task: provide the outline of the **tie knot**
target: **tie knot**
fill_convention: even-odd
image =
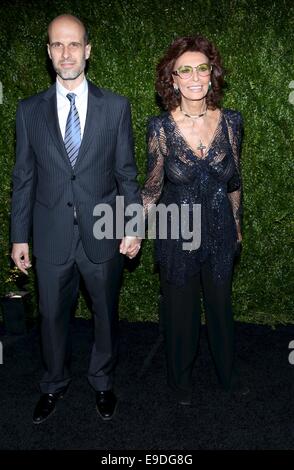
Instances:
[[[66,95],[69,100],[71,104],[75,104],[75,100],[76,94],[74,93],[69,93]]]

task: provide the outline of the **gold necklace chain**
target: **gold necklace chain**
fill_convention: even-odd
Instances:
[[[207,112],[207,107],[206,110],[198,115],[190,115],[184,111],[183,110],[180,104],[180,111],[187,117],[193,119],[197,119],[204,116]],[[201,154],[201,158],[205,157],[204,156],[204,151],[206,148],[207,147],[203,145],[201,139],[200,140],[199,145],[197,148],[197,150],[199,150]]]
[[[198,115],[190,115],[184,111],[183,110],[181,106],[180,105],[180,110],[185,116],[190,118],[193,119],[197,119],[204,116],[207,112],[207,107],[206,110],[204,112]]]

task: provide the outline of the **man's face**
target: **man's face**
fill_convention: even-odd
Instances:
[[[49,43],[47,46],[48,54],[52,62],[54,68],[58,76],[65,81],[80,81],[83,79],[86,62],[90,55],[91,46],[86,44],[84,37],[85,32],[82,26],[77,22],[67,18],[54,20],[49,31]]]

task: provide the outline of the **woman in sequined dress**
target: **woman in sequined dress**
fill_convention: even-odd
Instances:
[[[171,235],[178,218],[170,211],[167,218],[167,237],[157,237],[155,252],[160,271],[160,279],[163,298],[163,324],[165,336],[168,382],[179,404],[190,404],[192,393],[192,372],[197,353],[201,319],[201,291],[203,296],[210,347],[219,379],[225,389],[230,389],[234,362],[234,347],[233,316],[231,302],[231,285],[234,259],[242,241],[241,226],[241,184],[239,160],[242,130],[242,118],[239,112],[220,107],[224,74],[219,53],[213,44],[203,36],[179,37],[170,46],[157,67],[156,89],[166,110],[162,115],[151,118],[148,125],[148,174],[143,190],[144,207],[146,215],[156,203],[167,205],[174,204],[181,210],[188,205],[191,216],[195,207],[201,207],[200,221],[197,225],[198,237],[201,232],[201,244],[194,249],[183,249],[183,242],[187,241],[180,228],[177,237]]]

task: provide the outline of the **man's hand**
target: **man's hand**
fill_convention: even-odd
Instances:
[[[27,269],[31,267],[31,263],[29,257],[29,247],[28,243],[14,243],[12,247],[11,257],[13,260],[15,264],[24,274],[28,275],[28,273]]]
[[[140,249],[141,243],[141,238],[133,236],[125,236],[122,240],[120,244],[120,253],[121,253],[127,256],[131,259],[135,257],[138,253]]]

